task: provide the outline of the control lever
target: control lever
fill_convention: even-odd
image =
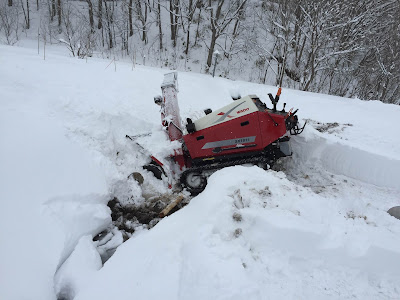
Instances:
[[[273,97],[271,93],[268,94],[269,98],[270,98],[271,102],[273,105],[273,111],[276,112],[276,106],[279,100],[281,93],[281,87],[279,87],[278,91],[275,97]]]

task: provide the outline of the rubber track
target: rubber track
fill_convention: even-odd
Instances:
[[[215,171],[226,167],[251,163],[252,164],[261,163],[259,162],[266,163],[270,161],[272,161],[266,157],[260,156],[256,157],[247,158],[231,161],[220,163],[218,163],[207,165],[197,167],[193,167],[183,172],[180,178],[181,184],[185,187],[193,194],[197,194],[203,191],[205,189],[192,189],[188,187],[184,184],[185,178],[189,173],[198,172],[210,171],[215,170]]]

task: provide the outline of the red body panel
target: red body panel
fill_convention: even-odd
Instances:
[[[264,111],[258,111],[248,114],[242,117],[236,118],[230,121],[221,123],[195,132],[191,134],[184,135],[183,138],[192,159],[212,157],[248,152],[254,152],[261,151],[267,146],[282,136],[286,134],[285,120],[284,115],[278,114],[274,114]],[[278,125],[279,126],[275,126],[271,116]]]
[[[286,132],[285,117],[287,115],[281,114],[275,114],[271,112],[265,111],[267,112],[258,112],[259,116],[260,131],[262,136],[263,146],[264,148],[273,142],[285,135],[287,131]],[[278,125],[279,126],[275,126],[274,120]]]

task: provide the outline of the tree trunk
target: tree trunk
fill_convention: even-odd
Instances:
[[[107,28],[109,39],[109,49],[113,48],[113,40],[111,26],[111,20],[109,9],[106,0],[104,0],[105,10],[106,14]]]
[[[194,46],[198,45],[197,44],[197,41],[199,37],[199,28],[201,17],[201,8],[200,6],[198,19],[197,26],[195,36]]]
[[[51,20],[53,23],[54,17],[56,14],[56,0],[50,0],[52,1],[51,8],[52,8],[51,11]]]
[[[25,11],[25,6],[24,8],[23,0],[21,0],[21,6],[23,11],[25,22],[25,28],[28,29],[30,28],[29,11],[29,4],[28,0],[27,1],[27,11]]]
[[[178,26],[179,6],[179,0],[174,0],[175,9],[174,24],[174,33],[173,46],[176,47]]]
[[[102,29],[102,1],[104,0],[98,0],[98,29]]]
[[[61,0],[58,0],[57,4],[58,4],[57,8],[58,20],[59,33],[61,33],[61,25],[62,21],[61,16],[62,11],[61,6]]]
[[[160,2],[158,1],[157,9],[158,9],[157,15],[158,19],[159,33],[159,41],[160,51],[164,50],[163,49],[162,36],[162,28],[161,17],[161,13]]]
[[[37,5],[37,11],[39,11],[39,0],[36,1]]]
[[[133,27],[132,14],[132,10],[133,0],[130,0],[129,3],[128,11],[129,25],[129,36],[133,36]]]
[[[207,64],[208,68],[210,68],[212,63],[212,59],[216,42],[216,31],[214,30],[213,29],[212,34],[211,41],[208,53]]]
[[[13,1],[12,0],[8,0],[8,6],[12,7],[11,6],[13,5]]]
[[[115,6],[117,6],[116,2],[115,1],[117,0],[112,0],[112,10],[110,16],[111,24],[113,35],[114,47],[117,46],[116,38],[115,25],[115,21],[114,17],[115,18],[114,14],[115,10]]]
[[[51,6],[51,2],[49,1],[47,1],[49,13],[50,18],[50,22],[54,21],[53,20],[52,11]]]
[[[186,45],[185,54],[188,55],[189,48],[190,38],[190,22],[188,25],[187,32]]]
[[[194,14],[196,7],[192,11],[193,7],[193,0],[189,0],[188,11],[189,11],[188,18],[187,34],[186,41],[186,45],[185,54],[188,55],[190,40],[190,29],[192,22]],[[197,6],[197,3],[196,4]]]
[[[240,19],[238,18],[235,23],[234,28],[232,34],[233,39],[235,39],[237,35],[237,31],[239,26]]]
[[[147,43],[147,30],[146,26],[148,14],[148,6],[145,2],[145,12],[144,16],[143,31],[143,38],[144,36],[143,40],[145,43],[146,45]]]
[[[169,9],[170,15],[170,24],[171,36],[171,40],[175,41],[175,28],[173,12],[174,8],[174,0],[170,0],[170,11]]]
[[[88,4],[89,20],[92,34],[93,32],[94,34],[94,24],[93,9],[93,5],[91,1],[92,0],[86,0],[86,1]]]
[[[214,15],[214,11],[212,8],[210,11],[210,16],[212,35],[210,45],[208,53],[207,64],[208,68],[210,68],[211,67],[213,54],[217,38],[220,36],[221,32],[217,33],[216,22],[220,17],[221,13],[222,6],[225,0],[219,0],[215,15],[215,18]],[[212,2],[209,0],[209,6],[211,7]]]
[[[29,0],[26,0],[27,10],[27,22],[26,26],[27,24],[26,28],[29,29],[30,29],[30,15],[29,4]]]
[[[311,72],[310,76],[303,89],[304,91],[308,91],[310,87],[310,86],[313,81],[315,77],[315,53],[317,45],[316,45],[318,40],[317,27],[314,25],[311,36],[311,50],[307,64],[308,65],[311,67]]]
[[[104,29],[102,26],[101,31],[101,35],[102,47],[104,48],[105,43],[104,40]]]
[[[285,73],[286,68],[286,64],[287,60],[286,58],[288,54],[288,43],[285,41],[283,53],[284,55],[282,63],[280,67],[278,81],[277,83],[279,87],[281,87],[283,82],[283,78]]]
[[[136,8],[139,20],[141,21],[142,25],[142,41],[146,42],[145,43],[146,45],[147,41],[147,31],[146,27],[147,15],[147,3],[144,3],[145,7],[145,14],[143,15],[141,2],[137,0],[135,3],[136,3]]]

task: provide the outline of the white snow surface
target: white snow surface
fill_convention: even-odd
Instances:
[[[34,49],[0,46],[0,246],[0,299],[56,299],[56,293],[66,287],[71,287],[68,298],[81,299],[259,299],[400,299],[400,221],[386,213],[387,209],[400,204],[400,135],[398,131],[400,107],[373,101],[369,102],[284,89],[278,107],[287,102],[287,108],[299,108],[299,118],[310,120],[303,134],[292,139],[294,156],[282,161],[277,171],[266,171],[254,166],[235,166],[218,171],[209,178],[207,188],[184,208],[164,219],[150,230],[140,230],[121,246],[103,267],[91,239],[111,223],[110,211],[106,204],[115,194],[128,198],[131,192],[135,202],[145,201],[138,186],[125,180],[130,173],[140,170],[145,178],[144,189],[168,194],[167,183],[159,183],[149,174],[141,170],[148,152],[159,157],[172,152],[177,145],[169,142],[161,127],[159,107],[153,104],[153,97],[161,93],[160,86],[167,70],[133,65],[120,61],[108,68],[109,61],[92,58],[85,60],[62,56],[48,47],[45,61]],[[202,117],[204,108],[217,109],[231,102],[232,89],[243,95],[255,94],[270,106],[267,94],[276,92],[277,88],[197,74],[179,72],[179,102],[182,119]],[[139,148],[124,137],[136,135],[143,148]],[[322,132],[315,130],[335,121]]]
[[[89,281],[102,266],[102,262],[99,254],[92,240],[92,235],[87,235],[80,238],[74,250],[71,254],[68,259],[60,268],[57,272],[54,279],[54,287],[58,298],[66,299],[75,297],[75,294]]]

